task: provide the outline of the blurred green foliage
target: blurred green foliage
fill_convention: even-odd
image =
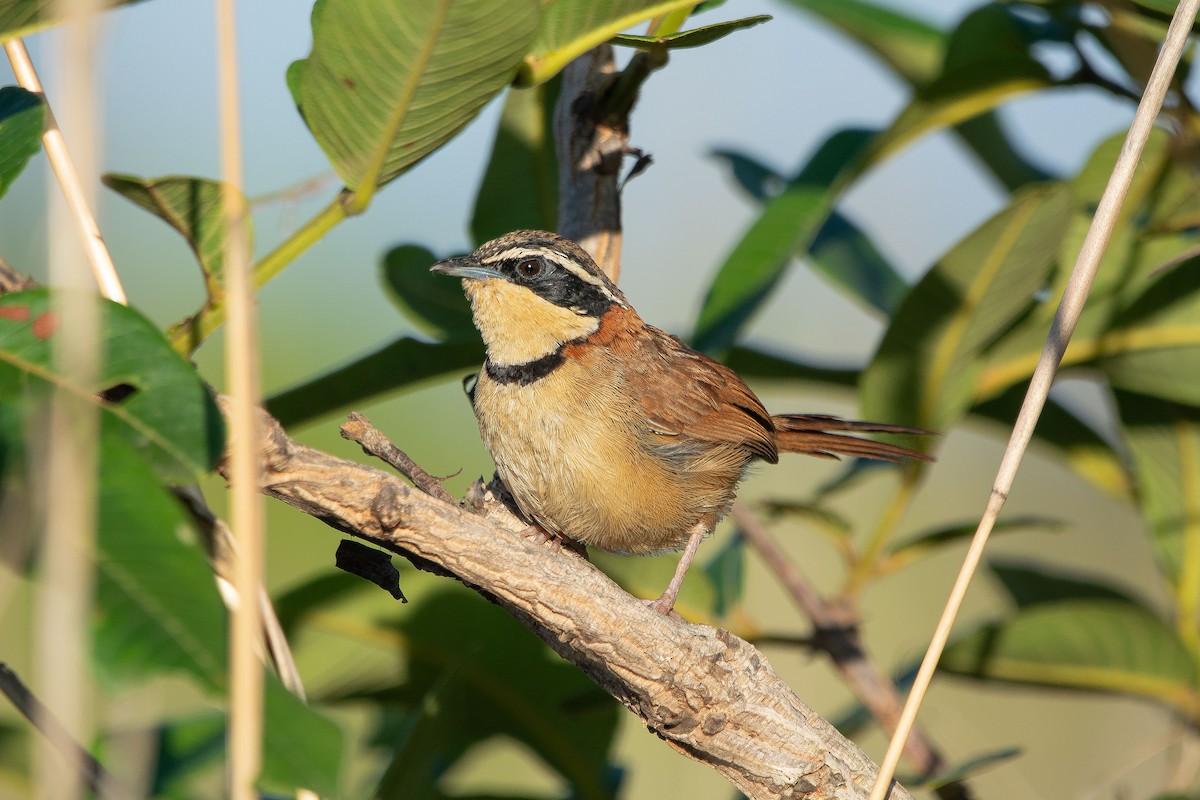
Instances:
[[[791,175],[730,148],[718,154],[761,211],[714,268],[692,344],[725,358],[746,376],[860,389],[867,416],[946,431],[969,418],[1011,422],[1122,137],[1104,142],[1076,175],[1050,176],[1013,146],[994,110],[1015,95],[1082,86],[1129,101],[1138,95],[1173,3],[1106,0],[1104,16],[1067,1],[984,3],[948,31],[865,0],[792,0],[789,4],[854,40],[912,90],[911,101],[884,130],[837,130]],[[1144,157],[1064,367],[1093,376],[1113,400],[1112,433],[1052,400],[1035,437],[1084,478],[1137,509],[1158,562],[1165,608],[1087,575],[1061,575],[1035,562],[992,565],[1011,601],[1011,610],[951,642],[941,669],[974,679],[1128,695],[1166,706],[1186,727],[1200,725],[1200,189],[1194,140],[1200,119],[1185,91],[1190,59],[1173,81],[1174,96]],[[54,332],[47,290],[0,297],[0,479],[24,486],[27,421],[54,385],[102,408],[95,667],[108,687],[180,674],[214,703],[223,703],[226,618],[192,524],[168,490],[211,471],[221,443],[220,421],[207,390],[184,359],[222,320],[220,184],[181,175],[152,180],[113,175],[105,182],[185,235],[199,260],[208,294],[202,306],[164,338],[135,310],[103,304],[101,385],[72,387],[58,376],[47,344]],[[261,286],[331,227],[369,207],[375,192],[451,139],[493,97],[510,88],[469,225],[476,243],[516,227],[554,228],[558,172],[550,124],[561,66],[606,39],[650,51],[701,45],[764,21],[758,17],[635,36],[617,35],[661,13],[682,24],[693,3],[618,3],[455,0],[439,5],[368,0],[318,0],[313,8],[313,51],[286,75],[296,106],[347,188],[255,267]],[[563,796],[616,797],[623,779],[612,753],[618,706],[496,608],[460,591],[435,591],[393,616],[358,618],[344,606],[370,587],[342,574],[322,574],[276,599],[282,621],[294,639],[334,633],[359,653],[359,671],[322,685],[306,707],[274,685],[268,691],[264,789],[285,794],[305,785],[327,796],[454,797],[446,778],[471,749],[497,737],[520,743],[568,788]],[[839,207],[847,192],[875,167],[924,135],[951,130],[1009,195],[1004,208],[964,237],[909,286],[884,250]],[[425,268],[439,256],[418,244],[399,243],[383,261],[384,282],[426,338],[406,337],[270,399],[270,410],[288,426],[426,381],[456,378],[482,359],[462,296],[452,282],[430,280]],[[745,347],[738,341],[789,271],[806,267],[886,323],[874,357],[855,368],[832,369]],[[965,538],[970,523],[944,525],[897,540],[898,518],[886,518],[864,542],[832,508],[833,497],[883,472],[855,464],[810,495],[776,500],[768,513],[801,515],[836,543],[848,567],[842,600],[852,605],[865,584]],[[189,796],[221,769],[222,715],[167,714],[158,725],[159,756],[151,783],[157,796]],[[736,627],[744,582],[744,539],[735,535],[691,578],[690,613]],[[0,194],[35,152],[45,116],[40,100],[16,88],[0,88]],[[44,2],[0,0],[0,39],[52,22]],[[370,746],[343,768],[341,730],[330,718],[351,711],[369,718]],[[946,770],[941,780],[957,782],[1015,753],[997,749]],[[902,508],[921,483],[924,466],[905,469],[894,507]],[[1049,519],[1009,519],[999,531],[1055,527]],[[628,586],[642,581],[640,566],[616,568]]]

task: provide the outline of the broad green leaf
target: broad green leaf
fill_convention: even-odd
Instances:
[[[291,695],[274,679],[269,677],[264,688],[263,766],[258,785],[276,796],[294,796],[298,788],[307,788],[326,798],[339,797],[338,783],[343,751],[343,735],[339,727],[318,711]],[[227,717],[221,713],[211,713],[170,723],[159,729],[156,769],[150,796],[157,798],[189,798],[203,796],[203,787],[210,785],[213,771],[219,772],[226,756]]]
[[[735,181],[751,198],[762,201],[778,195],[784,186],[786,179],[775,169],[746,154],[720,148],[712,150],[713,156],[728,166]]]
[[[926,777],[920,776],[901,776],[897,779],[906,787],[913,789],[934,789],[952,783],[958,783],[978,775],[998,765],[1011,760],[1022,754],[1022,750],[1016,746],[982,754],[946,767],[934,775]]]
[[[1111,584],[1086,576],[1072,575],[1055,571],[1046,566],[1034,562],[1002,561],[989,561],[988,567],[1019,610],[1040,605],[1082,600],[1100,600],[1125,603],[1136,606],[1141,606],[1130,594]]]
[[[731,536],[727,537],[715,555],[702,568],[715,590],[713,614],[719,618],[725,616],[742,600],[744,593],[745,567],[745,541],[740,531]]]
[[[618,706],[583,674],[548,651],[538,639],[505,612],[468,593],[447,588],[421,600],[398,628],[406,663],[404,683],[370,692],[352,691],[345,696],[348,701],[363,697],[394,702],[407,715],[379,738],[397,748],[377,797],[421,797],[471,746],[495,736],[507,736],[525,745],[568,783],[575,798],[612,798],[608,761],[618,719]]]
[[[46,107],[42,98],[38,95],[15,86],[0,87],[0,198],[4,195],[28,162],[41,148],[41,136],[45,128]]]
[[[1200,287],[1194,279],[1196,259],[1153,278],[1151,265],[1161,263],[1145,243],[1132,252],[1134,265],[1126,269],[1126,284],[1103,286],[1100,294],[1090,297],[1062,361],[1063,368],[1088,366],[1102,369],[1113,385],[1139,392],[1158,394],[1181,403],[1200,404],[1200,384],[1189,379],[1200,367]],[[1047,314],[1039,310],[1009,332],[990,354],[975,390],[975,399],[980,402],[1028,378],[1036,365],[1049,324]]]
[[[1114,315],[1110,330],[1103,336],[1096,363],[1114,387],[1200,407],[1200,349],[1200,258],[1194,258],[1159,277],[1129,305]]]
[[[171,721],[156,728],[154,772],[148,795],[155,798],[184,798],[196,796],[197,792],[195,782],[204,778],[207,771],[216,769],[222,764],[225,753],[226,718],[222,713],[213,712]]]
[[[280,795],[294,796],[298,788],[309,789],[321,797],[337,797],[343,750],[343,733],[337,724],[289,692],[273,677],[269,677],[264,687],[262,771],[258,783],[261,788]]]
[[[408,318],[419,325],[424,332],[444,338],[463,338],[475,335],[470,306],[462,290],[460,282],[430,272],[430,267],[439,260],[428,249],[413,245],[404,245],[393,248],[386,254],[383,264],[383,276],[385,285],[390,291],[392,298],[402,309]]]
[[[889,7],[858,0],[790,0],[792,5],[811,12],[856,41],[881,60],[894,72],[914,88],[920,88],[934,82],[940,73],[948,38],[947,34],[915,17],[908,16]],[[1050,179],[1050,175],[1028,162],[1017,152],[993,114],[986,112],[959,121],[955,127],[956,132],[984,165],[1011,191],[1029,183]]]
[[[512,80],[522,56],[527,53],[537,29],[538,11],[537,0],[425,0],[398,4],[360,0],[320,1],[312,9],[313,46],[309,57],[290,66],[288,82],[304,120],[347,187],[356,193],[350,210],[362,211],[376,188],[386,184],[455,135],[494,96]]]
[[[1001,57],[1018,57],[1031,58],[1031,48],[1034,44],[1049,42],[1070,42],[1076,31],[1063,26],[1057,19],[1048,15],[1033,16],[1009,5],[990,3],[971,10],[957,25],[948,38],[942,68],[942,75],[949,74],[975,63],[992,62]]]
[[[1030,56],[1002,56],[991,60],[975,62],[943,75],[918,91],[915,97],[874,144],[870,160],[872,165],[882,161],[918,138],[934,131],[959,124],[996,108],[1014,97],[1034,91],[1055,87],[1056,83],[1041,64]]]
[[[1068,409],[1050,398],[1044,406],[1034,433],[1034,443],[1045,445],[1065,460],[1072,470],[1105,492],[1125,500],[1132,500],[1132,489],[1125,465],[1110,443]],[[1026,387],[1019,382],[994,398],[971,408],[972,416],[995,423],[1006,432],[1011,430],[1025,396]]]
[[[130,201],[157,216],[182,235],[198,260],[204,275],[205,285],[210,301],[224,297],[225,222],[222,211],[222,190],[238,191],[213,180],[183,176],[172,176],[148,179],[132,175],[109,173],[101,177],[103,183]]]
[[[94,662],[98,675],[109,684],[126,684],[170,673],[183,673],[210,691],[220,690],[225,680],[225,614],[205,554],[179,502],[161,484],[151,467],[113,425],[101,428],[94,471],[96,483],[96,592],[94,600]],[[0,450],[23,443],[10,441],[13,436],[35,436],[46,401],[46,387],[34,385],[16,401],[0,402]],[[25,457],[13,458],[0,482],[15,487],[24,484]],[[22,530],[5,530],[6,538],[21,536]]]
[[[829,217],[818,232],[810,247],[809,260],[814,271],[832,285],[863,306],[889,316],[898,308],[910,286],[864,231],[849,219],[835,211]]]
[[[524,61],[516,80],[517,86],[532,86],[548,80],[559,72],[573,59],[619,33],[640,23],[695,4],[695,0],[611,0],[601,3],[590,0],[549,0],[544,3],[535,42],[524,56]]]
[[[832,210],[835,199],[857,167],[874,135],[871,131],[845,130],[832,134],[795,178],[789,181],[780,194],[766,203],[762,213],[734,248],[720,268],[710,287],[699,315],[693,344],[702,351],[721,353],[731,347],[744,326],[781,278],[792,256],[798,251],[805,252]]]
[[[110,431],[101,436],[97,562],[97,600],[96,657],[103,674],[122,683],[141,681],[165,672],[183,671],[211,691],[220,691],[225,684],[226,652],[225,611],[204,553],[178,502],[160,486],[154,474],[133,449]]]
[[[808,258],[815,272],[856,301],[868,307],[891,314],[909,288],[906,282],[863,231],[839,212],[833,211],[818,232],[808,249]],[[765,200],[778,194],[785,181],[776,171],[749,156],[729,150],[714,150],[713,155],[727,163],[739,185],[754,199]]]
[[[53,340],[60,327],[59,312],[52,306],[52,295],[43,289],[0,296],[0,401],[16,397],[24,385],[54,385],[98,406],[104,428],[113,430],[136,449],[163,481],[189,483],[213,468],[223,449],[223,422],[210,393],[193,367],[177,354],[149,321],[130,308],[98,298],[101,325],[100,364],[95,385],[84,386],[71,383],[58,369],[52,358]],[[99,399],[108,391],[112,401]]]
[[[1178,4],[1175,0],[1132,0],[1136,4],[1147,9],[1169,15],[1174,13]]]
[[[206,298],[204,305],[189,321],[173,326],[168,335],[192,321],[212,306],[222,304],[225,296],[224,266],[227,225],[222,206],[223,191],[238,191],[217,181],[185,176],[172,176],[150,179],[130,175],[110,173],[101,177],[105,185],[161,219],[182,235],[198,260],[204,279]],[[252,220],[248,215],[245,219],[249,246]],[[246,199],[239,194],[239,201],[244,204]]]
[[[473,340],[433,343],[403,337],[388,345],[349,364],[294,388],[286,390],[268,399],[266,408],[287,428],[305,423],[323,415],[387,392],[409,387],[470,369],[477,369],[485,358],[481,341]]]
[[[735,347],[729,352],[726,363],[740,375],[748,379],[793,380],[804,384],[849,390],[854,390],[861,372],[856,369],[837,368],[814,364],[748,347]]]
[[[509,89],[487,167],[476,197],[471,223],[471,232],[474,243],[478,245],[514,230],[526,229],[557,230],[558,198],[558,166],[553,135],[553,115],[561,84],[558,79],[527,89]]]
[[[54,0],[3,0],[0,4],[0,40],[22,37],[65,21],[64,13],[69,8]],[[97,10],[101,10],[138,2],[138,0],[97,0],[95,6]]]
[[[973,390],[982,365],[980,356],[984,349],[1032,303],[1035,292],[1045,284],[1070,211],[1068,194],[1060,185],[1021,191],[1007,208],[989,220],[952,248],[908,294],[893,319],[862,379],[862,406],[865,417],[913,424],[937,431],[947,429],[970,405]]]
[[[972,521],[942,526],[918,534],[889,548],[883,568],[890,571],[903,567],[941,548],[968,541],[973,537],[977,529],[977,522]],[[1055,531],[1063,529],[1063,522],[1042,517],[1025,516],[998,520],[992,529],[996,533],[1015,532],[1036,530]]]
[[[1160,398],[1119,390],[1115,394],[1122,433],[1133,461],[1139,509],[1148,528],[1160,568],[1170,583],[1181,620],[1190,619],[1194,629],[1200,601],[1200,408],[1171,403]]]
[[[1158,127],[1151,132],[1116,221],[1113,233],[1090,291],[1089,303],[1113,295],[1133,296],[1146,281],[1157,264],[1141,257],[1137,252],[1141,230],[1153,206],[1157,205],[1165,176],[1172,173],[1172,144],[1170,135]],[[1075,206],[1067,236],[1063,239],[1060,252],[1061,269],[1049,292],[1049,303],[1037,314],[1040,318],[1051,319],[1079,254],[1096,209],[1124,143],[1125,136],[1123,132],[1109,137],[1091,153],[1086,163],[1070,184]]]
[[[736,31],[757,25],[772,19],[768,14],[722,22],[661,36],[643,36],[628,34],[619,34],[612,39],[613,44],[623,45],[646,49],[661,47],[667,49],[683,49],[702,46],[721,39]]]
[[[883,5],[859,0],[789,0],[791,5],[812,13],[858,42],[882,60],[895,72],[912,85],[922,85],[933,79],[942,63],[946,34],[926,22]]]
[[[938,666],[942,671],[984,680],[1012,682],[1084,690],[1118,693],[1158,700],[1194,716],[1200,711],[1200,697],[1196,689],[1196,666],[1183,643],[1159,618],[1149,611],[1126,603],[1095,599],[1042,604],[1022,610],[1002,622],[988,624],[955,640],[945,651]]]

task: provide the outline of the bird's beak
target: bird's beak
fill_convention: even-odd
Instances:
[[[463,278],[469,278],[483,280],[501,277],[501,272],[482,266],[471,256],[464,256],[445,260],[437,263],[431,267],[431,271],[438,274]]]

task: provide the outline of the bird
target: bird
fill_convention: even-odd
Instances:
[[[436,274],[460,278],[486,351],[485,361],[469,394],[482,438],[495,463],[497,474],[531,528],[560,543],[574,542],[624,554],[653,555],[680,550],[684,551],[666,591],[649,605],[669,616],[699,545],[732,506],[739,483],[754,462],[778,463],[780,453],[799,453],[826,458],[848,456],[888,461],[933,460],[920,450],[849,435],[862,432],[924,435],[928,431],[908,426],[854,421],[818,414],[771,415],[734,370],[689,347],[678,338],[644,322],[621,291],[578,243],[550,232],[520,229],[485,243],[469,255],[440,261],[430,268]]]

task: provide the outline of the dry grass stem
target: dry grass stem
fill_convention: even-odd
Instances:
[[[235,537],[234,584],[239,601],[233,611],[230,632],[230,665],[229,732],[227,748],[229,796],[235,800],[254,800],[262,760],[263,670],[257,647],[262,624],[260,603],[255,602],[262,590],[264,509],[258,491],[262,465],[252,444],[258,440],[257,408],[262,399],[259,378],[259,354],[251,285],[247,206],[242,193],[243,175],[234,0],[216,0],[217,58],[220,113],[221,176],[224,187],[222,209],[226,227],[225,266],[228,307],[228,331],[225,356],[231,401],[230,438],[231,526]]]
[[[973,575],[980,562],[990,532],[1011,489],[1015,476],[1083,307],[1145,145],[1160,110],[1196,16],[1200,0],[1184,0],[1178,6],[1121,151],[1099,203],[1066,288],[1005,451],[983,515],[921,665],[897,727],[880,768],[879,776],[869,800],[884,800],[902,752]]]

